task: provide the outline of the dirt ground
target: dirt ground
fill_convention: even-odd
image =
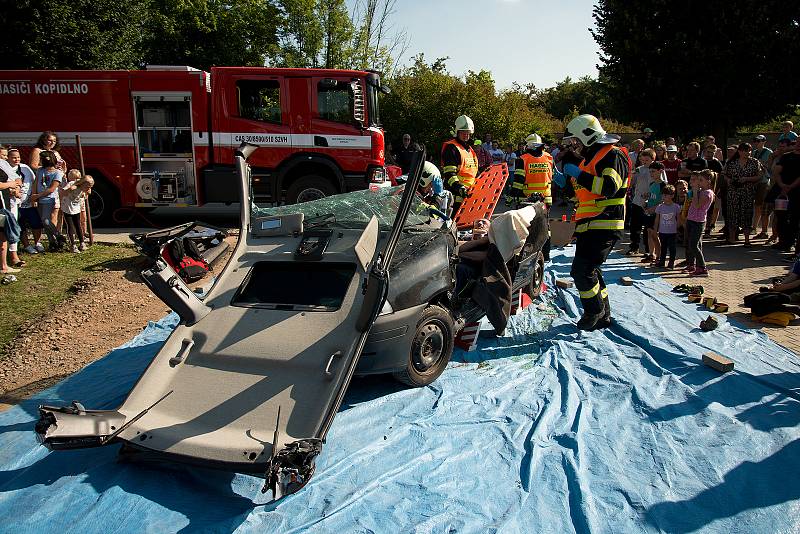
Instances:
[[[76,282],[73,286],[74,294],[47,314],[23,326],[21,333],[12,343],[8,356],[0,361],[0,412],[37,392],[49,387],[94,361],[103,357],[112,349],[128,341],[145,327],[148,322],[162,319],[170,310],[144,284],[139,274],[149,263],[144,257],[136,257]],[[230,245],[228,252],[214,264],[215,269],[222,269],[238,239],[233,235],[227,239]],[[208,276],[194,285],[202,286],[211,280]]]

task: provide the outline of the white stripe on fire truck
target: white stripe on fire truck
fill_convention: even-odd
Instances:
[[[76,135],[81,135],[81,145],[94,146],[134,146],[134,140],[132,132],[57,132],[59,140],[62,145],[74,145]],[[0,132],[0,143],[7,145],[30,146],[35,144],[42,132]]]
[[[323,137],[328,148],[337,149],[371,149],[371,136],[332,135],[328,134],[280,134],[245,132],[214,132],[214,143],[218,146],[225,146],[236,147],[245,142],[268,147],[325,148],[314,142]],[[132,132],[57,132],[61,144],[68,145],[74,145],[76,135],[80,135],[82,145],[89,146],[134,146],[134,138]],[[0,132],[0,143],[7,145],[33,146],[42,132],[36,132]],[[193,132],[193,143],[198,144],[206,144],[208,140],[208,134],[204,132]]]

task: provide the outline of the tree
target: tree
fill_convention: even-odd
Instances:
[[[144,60],[142,30],[149,12],[146,3],[123,0],[49,0],[45,2],[30,0],[18,0],[5,4],[0,13],[0,53],[4,59],[3,68],[27,69],[31,68],[54,69],[118,69],[135,68]]]
[[[632,3],[619,0],[599,0],[594,9],[595,29],[591,31],[601,50],[600,76],[607,81],[621,119],[640,122],[672,135],[690,136],[710,132],[723,139],[737,125],[759,122],[787,111],[787,105],[800,103],[800,87],[794,82],[793,71],[800,49],[800,12],[793,4],[774,0],[751,4],[713,0],[702,2],[655,0],[645,3]]]
[[[390,23],[391,17],[395,11],[397,0],[356,0],[351,18],[355,31],[352,41],[352,56],[351,67],[358,69],[374,69],[389,74],[406,51],[408,43],[408,39],[405,31],[401,29],[393,32]]]
[[[268,57],[277,47],[277,35],[278,10],[270,0],[150,0],[150,15],[145,31],[146,36],[144,55],[148,63],[188,65],[203,69],[213,66],[234,66],[241,65],[264,66]]]

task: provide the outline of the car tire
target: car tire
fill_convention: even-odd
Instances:
[[[394,378],[405,384],[416,387],[421,387],[431,384],[441,375],[451,358],[454,345],[454,330],[453,319],[447,311],[436,305],[430,305],[423,312],[415,331],[408,360],[405,368],[394,373]]]
[[[91,194],[88,198],[90,209],[92,224],[96,226],[105,226],[113,224],[113,214],[120,206],[120,200],[118,191],[103,178],[96,178]]]
[[[338,192],[331,181],[322,176],[316,175],[307,175],[296,180],[288,187],[286,195],[286,203],[293,204],[315,200],[336,194]]]
[[[544,277],[544,254],[540,251],[536,253],[536,258],[531,261],[536,261],[533,271],[533,275],[529,283],[525,285],[524,290],[526,294],[527,294],[533,299],[537,298],[541,294],[541,290]]]

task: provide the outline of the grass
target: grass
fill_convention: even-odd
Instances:
[[[89,279],[96,273],[109,269],[120,270],[131,264],[139,254],[131,247],[123,245],[102,245],[96,244],[80,254],[70,253],[53,253],[34,255],[21,255],[27,263],[20,273],[14,274],[19,281],[4,286],[0,285],[0,315],[2,322],[0,329],[0,358],[6,357],[8,343],[19,334],[22,325],[51,311],[71,294],[70,289],[77,280]]]

